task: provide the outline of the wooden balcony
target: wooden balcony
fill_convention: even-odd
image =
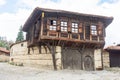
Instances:
[[[61,32],[49,31],[48,30],[47,35],[41,35],[40,40],[38,41],[45,40],[56,40],[65,41],[76,42],[87,43],[85,42],[90,43],[104,43],[104,38],[103,38],[100,36],[91,36],[91,35],[86,37],[85,35],[84,37],[84,34],[77,33],[73,33]]]

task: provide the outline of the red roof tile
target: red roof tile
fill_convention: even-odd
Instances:
[[[11,51],[4,49],[6,48],[0,47],[0,51],[4,52],[9,54],[10,52]]]

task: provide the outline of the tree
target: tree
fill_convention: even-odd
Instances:
[[[0,47],[5,47],[6,46],[4,41],[1,41],[0,39]]]
[[[10,41],[9,42],[6,40],[0,40],[0,47],[6,48],[8,50],[10,49],[10,45],[14,42]]]
[[[22,27],[21,25],[17,36],[16,41],[17,42],[23,41],[24,39],[22,28]]]

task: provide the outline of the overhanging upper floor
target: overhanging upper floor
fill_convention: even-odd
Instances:
[[[40,43],[47,40],[49,41],[52,40],[57,42],[60,41],[66,42],[77,43],[81,45],[81,43],[88,43],[92,44],[99,45],[99,44],[103,46],[105,42],[104,40],[105,34],[105,28],[112,22],[113,18],[113,17],[100,16],[96,15],[86,14],[74,12],[59,10],[48,9],[40,8],[36,7],[30,16],[25,23],[23,27],[23,31],[27,32],[27,40],[30,45],[34,45],[34,44],[39,42]]]

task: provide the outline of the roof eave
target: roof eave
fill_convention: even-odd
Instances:
[[[56,13],[54,12],[58,13],[62,13],[69,14],[67,13],[76,15],[80,16],[78,15],[88,17],[93,17],[100,18],[104,20],[103,22],[105,23],[105,27],[106,27],[113,21],[113,17],[100,16],[98,15],[86,14],[75,12],[66,11],[62,10],[49,9],[41,8],[37,7],[37,9],[36,7],[28,18],[24,25],[23,26],[23,31],[27,32],[27,31],[30,26],[28,26],[33,24],[33,21],[35,21],[35,18],[39,16],[42,11],[47,12],[51,12]]]

